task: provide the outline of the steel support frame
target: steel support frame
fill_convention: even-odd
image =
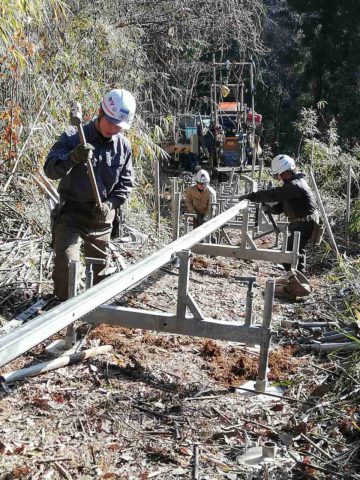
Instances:
[[[193,253],[214,256],[232,257],[236,259],[269,261],[275,263],[286,263],[291,264],[292,268],[296,268],[299,256],[300,232],[295,232],[293,247],[292,251],[286,251],[286,240],[283,241],[281,250],[265,249],[258,248],[252,239],[249,233],[249,210],[247,207],[243,212],[243,217],[241,225],[242,235],[240,246],[233,246],[204,243],[199,244],[193,247]]]
[[[257,247],[249,233],[250,229],[255,227],[255,222],[250,220],[250,206],[243,211],[242,220],[233,219],[224,226],[233,229],[242,229],[242,241],[240,247],[232,246],[229,238],[222,227],[220,238],[224,238],[231,247],[220,245],[215,245],[208,242],[197,245],[193,248],[193,253],[215,256],[231,257],[246,260],[256,260],[269,261],[275,263],[286,263],[291,264],[292,268],[296,268],[299,256],[298,249],[300,237],[297,231],[295,234],[295,239],[292,251],[286,251],[288,222],[280,222],[278,225],[283,238],[282,244],[280,249],[261,249]],[[273,226],[268,220],[260,205],[259,208],[259,222],[256,230],[264,234],[265,232],[273,233]],[[188,232],[188,221],[196,215],[184,213],[185,225],[185,231]],[[278,235],[275,243],[278,244]],[[220,190],[224,191],[224,185]],[[245,179],[250,181],[247,176]]]
[[[210,220],[193,231],[166,246],[134,265],[105,279],[88,290],[66,301],[42,315],[0,338],[0,367],[3,366],[73,323],[121,293],[137,284],[149,275],[173,260],[180,251],[191,248],[237,215],[239,211],[246,207],[246,201],[242,201],[228,210]]]
[[[258,374],[255,389],[264,392],[267,385],[268,360],[271,336],[271,322],[275,283],[273,279],[267,280],[265,291],[264,314],[262,325],[253,324],[253,312],[252,308],[253,292],[252,288],[255,281],[255,277],[249,277],[243,280],[249,283],[246,299],[246,314],[244,323],[223,321],[205,317],[189,291],[190,250],[184,250],[179,253],[180,262],[176,313],[169,313],[157,312],[111,305],[104,305],[93,312],[87,317],[87,322],[94,324],[107,324],[129,328],[137,328],[173,334],[177,334],[237,342],[250,345],[260,345],[260,353]]]

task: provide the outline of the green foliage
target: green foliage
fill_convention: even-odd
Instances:
[[[304,137],[308,139],[312,139],[316,135],[319,133],[319,129],[317,128],[318,116],[316,111],[310,108],[302,108],[299,117],[299,121],[295,124],[300,132]]]
[[[303,50],[308,52],[305,62],[304,73],[302,77],[302,90],[310,92],[312,96],[312,106],[315,107],[320,100],[325,100],[329,106],[323,118],[326,123],[334,114],[339,120],[341,141],[345,144],[347,140],[351,145],[355,145],[359,140],[359,129],[360,125],[357,113],[360,105],[359,95],[360,91],[359,74],[360,52],[358,46],[360,39],[360,23],[353,20],[359,18],[360,12],[360,3],[352,0],[345,0],[340,3],[335,0],[316,0],[312,1],[294,0],[288,0],[289,5],[293,7],[300,15],[300,27],[302,32],[301,45]]]
[[[359,79],[360,51],[360,23],[354,20],[360,17],[360,2],[352,0],[337,1],[333,0],[263,0],[268,9],[265,25],[265,42],[269,52],[263,58],[261,77],[263,84],[258,87],[257,107],[264,116],[264,127],[265,140],[283,152],[293,153],[299,141],[291,126],[301,108],[316,109],[320,116],[317,127],[322,131],[326,129],[331,119],[336,118],[338,122],[339,142],[342,147],[347,146],[353,147],[360,142],[360,121],[358,113],[360,106],[360,84]],[[327,105],[326,111],[322,111],[320,101],[325,101]]]
[[[360,377],[360,352],[355,352],[350,358],[347,364],[348,364],[344,373],[337,380],[334,387],[335,392],[340,395],[344,398],[344,396],[349,396],[353,398],[357,402],[359,393]],[[356,423],[353,419],[353,415],[351,411],[343,414],[343,419],[347,418],[349,424],[353,426],[355,429],[360,430]],[[354,336],[354,341],[359,344],[359,340]]]
[[[345,186],[346,184],[348,165],[350,164],[353,170],[354,177],[359,179],[360,171],[360,163],[356,157],[350,153],[343,150],[338,143],[337,124],[333,118],[330,122],[327,131],[322,135],[323,139],[318,139],[321,136],[318,128],[319,116],[315,110],[311,109],[303,108],[300,112],[298,121],[294,123],[301,135],[301,140],[299,148],[299,156],[303,159],[304,163],[312,165],[316,176],[316,180],[322,191],[325,195],[338,196],[345,199],[346,190]]]

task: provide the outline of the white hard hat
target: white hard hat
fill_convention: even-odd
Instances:
[[[210,182],[210,178],[209,174],[206,170],[202,169],[198,171],[195,177],[195,181],[198,183],[204,184],[208,184]]]
[[[104,96],[101,102],[101,107],[107,119],[112,123],[124,129],[130,129],[135,113],[136,107],[136,103],[135,99],[131,93],[124,89],[116,89],[112,90]]]
[[[295,162],[293,158],[287,155],[282,154],[277,156],[272,160],[271,168],[274,175],[279,175],[284,172],[290,170],[294,170],[295,168]]]

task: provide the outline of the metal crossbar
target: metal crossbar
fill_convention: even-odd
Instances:
[[[193,231],[173,242],[136,264],[131,266],[125,270],[115,274],[81,294],[66,301],[43,315],[20,327],[15,331],[0,338],[0,367],[8,363],[58,332],[65,328],[140,281],[172,260],[182,250],[189,249],[218,229],[246,207],[248,201],[243,201],[210,220]]]
[[[175,313],[154,312],[145,310],[108,305],[102,306],[87,317],[88,322],[96,324],[108,324],[130,328],[137,328],[169,333],[224,340],[252,345],[260,345],[259,368],[256,383],[256,390],[265,391],[267,383],[267,371],[271,332],[272,309],[275,283],[272,278],[267,281],[265,292],[263,324],[253,324],[252,300],[253,296],[252,288],[255,278],[247,277],[242,279],[249,287],[246,302],[245,322],[233,322],[216,320],[211,318],[206,318],[189,292],[190,250],[185,250],[179,253],[180,262],[177,305]]]

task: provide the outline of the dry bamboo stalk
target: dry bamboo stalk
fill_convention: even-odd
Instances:
[[[53,360],[36,365],[11,372],[3,374],[0,378],[0,381],[6,383],[11,383],[28,377],[33,376],[66,366],[80,362],[97,355],[108,353],[112,348],[111,344],[93,348],[78,353],[62,356]]]
[[[316,449],[322,453],[325,457],[331,460],[332,460],[332,456],[327,452],[323,450],[320,446],[315,443],[305,435],[306,434],[301,433],[301,436],[311,445]]]
[[[315,465],[311,463],[307,463],[299,460],[289,451],[288,452],[289,456],[299,465],[303,466],[303,467],[311,469],[315,469],[325,473],[331,474],[338,477],[343,478],[345,478],[344,477],[343,473],[338,472]]]
[[[32,174],[31,176],[37,185],[40,189],[53,203],[55,206],[59,201],[59,196],[57,193],[57,192],[52,191],[45,185],[34,175]]]
[[[37,124],[39,118],[47,104],[48,98],[50,97],[52,89],[55,84],[59,74],[57,73],[54,78],[52,83],[42,104],[32,125],[29,133],[17,157],[11,172],[3,188],[3,192],[5,192],[9,186],[16,170],[21,157],[26,148],[28,143],[31,138]]]
[[[330,238],[330,242],[337,256],[337,258],[339,257],[339,253],[337,245],[335,240],[333,234],[327,215],[320,195],[316,182],[312,168],[311,167],[309,171],[310,175],[311,181],[315,195],[317,199],[318,203],[326,228],[328,234]]]
[[[58,461],[54,461],[54,465],[61,475],[68,480],[72,480],[72,476],[70,474]]]

